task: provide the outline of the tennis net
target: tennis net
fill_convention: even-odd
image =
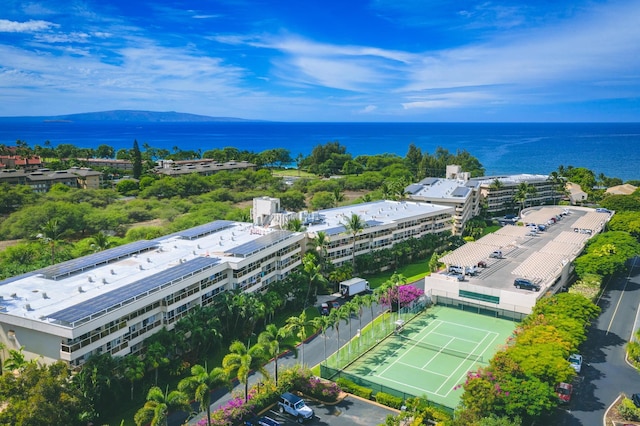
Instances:
[[[427,342],[419,341],[401,334],[402,333],[393,333],[392,335],[401,340],[405,341],[408,345],[412,345],[424,348],[430,350],[454,356],[461,358],[470,360],[478,362],[483,362],[483,358],[482,355],[472,354],[457,350],[443,347],[432,344]]]

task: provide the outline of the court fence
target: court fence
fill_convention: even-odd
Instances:
[[[520,322],[529,315],[518,311],[494,307],[490,307],[468,301],[464,301],[456,298],[439,295],[432,295],[434,304],[447,307],[458,309],[469,312],[506,320]]]
[[[322,378],[335,381],[339,378],[344,378],[360,386],[362,386],[372,390],[374,398],[378,392],[381,392],[401,398],[404,402],[409,398],[415,398],[419,396],[413,394],[370,381],[362,377],[357,376],[344,371],[321,364],[320,369]],[[428,405],[439,409],[453,416],[454,408],[428,400],[425,395],[421,397],[426,400]]]

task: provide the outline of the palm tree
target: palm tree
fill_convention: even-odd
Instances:
[[[36,361],[27,361],[27,360],[23,352],[24,348],[22,345],[18,350],[13,349],[9,349],[9,356],[4,362],[2,366],[2,371],[11,372],[24,370],[30,363],[34,363]]]
[[[170,361],[166,354],[167,350],[161,343],[156,341],[150,344],[147,348],[144,357],[144,362],[147,368],[154,368],[155,378],[154,382],[157,386],[158,376],[158,371],[161,366],[168,365]]]
[[[340,332],[339,334],[340,322],[343,320],[348,321],[349,315],[346,310],[344,310],[340,307],[332,310],[329,316],[329,319],[332,326],[336,331],[337,337],[337,361],[339,364],[340,354]]]
[[[149,391],[144,406],[137,411],[134,417],[134,420],[137,426],[141,426],[149,424],[152,426],[167,426],[167,420],[169,411],[179,410],[184,411],[189,411],[190,407],[188,398],[183,392],[175,391],[168,393],[168,388],[164,393],[158,386],[152,386]]]
[[[60,225],[57,219],[49,219],[44,225],[40,226],[40,233],[35,236],[49,246],[51,251],[51,265],[55,264],[56,246],[62,242],[62,236],[64,235],[65,231]]]
[[[327,339],[326,333],[326,329],[331,325],[331,321],[330,317],[325,315],[314,317],[311,321],[311,323],[316,330],[320,330],[322,332],[324,345],[324,353],[325,365],[326,363],[327,356],[326,337]]]
[[[278,383],[278,359],[281,352],[281,344],[289,335],[288,330],[284,327],[279,328],[273,324],[269,324],[263,332],[258,337],[258,344],[262,345],[266,353],[274,359],[274,376],[276,387]]]
[[[211,392],[222,385],[229,386],[230,382],[226,371],[222,368],[218,367],[214,368],[210,371],[207,371],[207,368],[200,365],[194,365],[191,369],[191,376],[186,377],[178,383],[178,389],[182,392],[191,397],[200,404],[200,411],[206,411],[207,415],[208,424],[211,424]]]
[[[322,269],[326,261],[327,254],[327,250],[329,243],[329,237],[327,233],[323,231],[318,231],[313,239],[311,240],[311,244],[315,250],[317,254],[320,261],[319,263]]]
[[[123,358],[120,366],[123,376],[130,381],[131,400],[133,401],[134,397],[134,385],[135,381],[140,380],[144,377],[145,370],[145,366],[143,361],[139,357],[134,355],[130,355]]]
[[[112,247],[114,243],[109,236],[104,233],[101,231],[91,237],[91,241],[90,246],[93,250],[95,252],[101,251]]]
[[[352,262],[353,272],[355,275],[356,267],[355,261],[356,249],[357,235],[363,231],[365,227],[365,223],[359,215],[352,213],[352,215],[344,222],[342,224],[345,228],[346,232],[350,234],[353,238],[352,258]]]
[[[267,359],[263,346],[259,344],[249,347],[237,340],[230,345],[228,354],[223,359],[222,365],[229,376],[236,374],[240,382],[245,385],[245,402],[248,402],[248,380],[250,372],[254,369],[259,371],[265,377],[269,377],[264,365]]]
[[[304,366],[304,346],[307,335],[307,331],[306,328],[309,324],[306,317],[306,312],[304,311],[298,316],[293,316],[288,318],[284,327],[288,330],[289,333],[294,335],[301,341],[300,346],[302,350],[302,363]]]
[[[312,285],[315,289],[315,295],[317,295],[317,288],[319,283],[324,283],[327,281],[321,273],[321,266],[317,263],[317,259],[315,255],[311,253],[306,253],[302,260],[304,272],[308,281],[308,285],[307,294],[304,304],[305,310],[308,304]]]

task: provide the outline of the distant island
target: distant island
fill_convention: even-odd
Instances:
[[[138,110],[112,110],[110,111],[94,112],[65,115],[51,116],[32,116],[0,117],[0,121],[43,122],[59,122],[63,123],[76,122],[138,122],[142,123],[199,122],[240,122],[261,121],[259,120],[249,120],[240,118],[228,117],[214,117],[194,114],[175,112],[171,111],[167,112],[146,111]]]

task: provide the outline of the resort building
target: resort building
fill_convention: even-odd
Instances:
[[[480,202],[481,196],[479,190],[480,186],[478,181],[469,180],[469,174],[462,172],[459,166],[453,165],[447,166],[446,179],[441,178],[429,177],[424,179],[417,183],[409,185],[405,189],[406,197],[412,200],[419,201],[445,206],[452,207],[454,210],[452,226],[452,233],[456,235],[461,235],[464,230],[465,223],[474,217],[480,214]]]
[[[0,281],[0,341],[8,349],[24,348],[25,356],[30,359],[41,357],[43,362],[66,361],[73,367],[80,367],[91,355],[105,353],[118,356],[141,352],[145,339],[165,327],[171,331],[178,320],[197,306],[210,305],[217,294],[234,289],[252,292],[265,290],[271,283],[283,279],[299,266],[308,242],[319,230],[329,234],[328,258],[336,264],[352,262],[353,236],[347,233],[343,224],[351,214],[358,214],[367,226],[356,237],[356,255],[391,246],[395,243],[410,238],[449,230],[453,208],[418,202],[379,201],[309,213],[289,213],[280,211],[278,199],[262,198],[254,202],[253,223],[220,220],[152,240],[143,240],[107,250]],[[307,233],[282,230],[282,224],[296,216],[304,218],[308,226]]]
[[[256,165],[245,161],[233,161],[221,163],[211,160],[199,160],[175,162],[171,160],[162,160],[158,162],[159,166],[154,169],[155,173],[170,176],[178,176],[196,173],[204,176],[208,176],[221,171],[230,171],[250,169],[255,171]]]
[[[521,174],[511,175],[488,176],[476,178],[471,178],[471,181],[479,183],[480,192],[485,201],[486,208],[488,213],[498,213],[508,211],[517,211],[519,207],[515,199],[518,190],[518,186],[524,183],[534,188],[536,190],[527,196],[524,207],[556,203],[559,199],[560,194],[554,189],[554,183],[550,180],[548,175]]]
[[[24,157],[17,155],[0,155],[0,170],[5,169],[19,169],[27,171],[33,171],[38,169],[42,167],[42,161],[40,157],[36,156],[28,157]]]
[[[102,173],[86,168],[73,167],[67,170],[52,170],[44,168],[29,172],[29,171],[21,169],[14,169],[0,170],[0,183],[28,185],[32,188],[34,192],[41,193],[48,192],[53,185],[58,184],[62,184],[69,187],[87,189],[96,189],[100,188],[102,177]]]

